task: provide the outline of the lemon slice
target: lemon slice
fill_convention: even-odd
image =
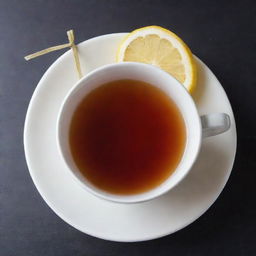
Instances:
[[[120,62],[125,61],[140,62],[154,65],[164,70],[176,78],[180,82],[181,82],[188,91],[192,92],[195,87],[196,81],[196,68],[191,51],[185,43],[174,33],[168,30],[158,26],[148,26],[133,31],[124,38],[119,47],[117,54],[117,61]]]

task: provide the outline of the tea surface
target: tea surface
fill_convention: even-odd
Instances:
[[[149,84],[140,81],[130,80],[120,80],[104,84],[94,90],[83,99],[75,111],[71,122],[69,138],[71,152],[75,163],[82,174],[97,187],[111,193],[127,195],[144,192],[157,186],[167,179],[175,170],[181,159],[185,148],[186,140],[186,130],[183,118],[179,110],[175,104],[165,93]]]

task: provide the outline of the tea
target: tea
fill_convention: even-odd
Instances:
[[[76,109],[71,121],[69,139],[72,156],[76,165],[82,174],[93,184],[97,187],[110,193],[126,195],[145,192],[156,187],[166,180],[175,170],[181,159],[185,148],[186,140],[186,130],[183,118],[178,108],[172,100],[163,92],[159,89],[151,85],[144,82],[132,80],[119,80],[104,84],[95,89],[82,100]]]

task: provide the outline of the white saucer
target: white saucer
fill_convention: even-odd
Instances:
[[[229,114],[231,118],[231,130],[221,135],[205,139],[198,159],[194,167],[184,181],[173,190],[159,198],[145,203],[126,205],[113,203],[99,199],[85,191],[77,184],[66,170],[57,149],[56,142],[56,119],[62,100],[69,90],[77,81],[77,75],[74,67],[72,53],[68,51],[52,64],[40,81],[34,93],[29,106],[26,118],[24,134],[24,141],[26,158],[31,176],[38,190],[51,209],[65,221],[77,229],[83,232],[99,238],[116,241],[142,241],[161,237],[172,233],[190,224],[205,212],[217,198],[225,185],[230,174],[234,160],[236,149],[236,132],[235,123],[231,107],[227,97],[222,87],[216,78],[206,65],[197,59],[199,74],[198,88],[194,96],[200,114],[215,112],[224,112]],[[119,33],[97,37],[86,41],[79,45],[79,53],[81,57],[82,70],[86,73],[98,67],[115,61],[115,54],[118,44],[125,34]]]

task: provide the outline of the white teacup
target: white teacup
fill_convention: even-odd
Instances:
[[[122,203],[132,203],[146,201],[157,197],[165,193],[173,188],[188,174],[197,158],[201,145],[202,138],[219,134],[228,130],[230,126],[230,119],[227,114],[221,113],[199,116],[194,102],[192,98],[185,88],[174,78],[169,74],[154,66],[140,63],[124,62],[125,63],[112,64],[99,68],[93,71],[80,80],[70,91],[64,100],[61,107],[57,123],[57,141],[60,152],[70,172],[82,187],[96,196],[109,200]],[[142,81],[150,84],[160,89],[174,101],[180,110],[185,122],[187,137],[185,149],[183,156],[175,171],[161,184],[155,188],[140,194],[130,195],[120,195],[109,193],[100,189],[94,185],[82,175],[73,160],[69,144],[69,131],[71,119],[74,112],[80,101],[94,89],[108,82],[123,79],[129,79]]]

